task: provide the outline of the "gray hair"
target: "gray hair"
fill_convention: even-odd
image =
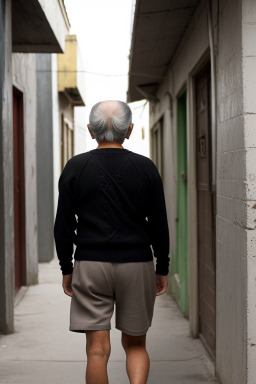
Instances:
[[[89,121],[91,130],[95,137],[98,143],[105,140],[109,142],[117,142],[121,144],[124,142],[129,126],[132,121],[132,112],[130,108],[126,103],[121,101],[117,101],[120,107],[120,111],[112,116],[111,118],[108,118],[100,108],[101,102],[96,103],[92,108],[89,117]]]

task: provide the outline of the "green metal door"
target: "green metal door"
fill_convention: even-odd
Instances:
[[[177,152],[178,156],[177,161],[177,207],[176,230],[176,249],[174,270],[175,274],[174,276],[175,286],[175,296],[178,304],[184,316],[188,317],[188,279],[187,234],[187,149],[186,128],[187,124],[186,113],[186,92],[178,99],[177,112]]]

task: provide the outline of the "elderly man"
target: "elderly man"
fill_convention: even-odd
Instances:
[[[169,264],[169,233],[162,180],[154,163],[148,158],[123,148],[122,143],[130,137],[133,127],[131,110],[126,103],[118,101],[104,101],[93,106],[90,114],[88,128],[92,138],[97,140],[97,148],[75,156],[68,161],[59,179],[59,198],[54,227],[54,233],[57,253],[63,276],[63,287],[65,294],[71,296],[70,319],[70,331],[85,333],[87,359],[86,384],[108,384],[107,365],[111,350],[110,339],[111,319],[115,305],[115,327],[122,332],[121,342],[126,354],[126,369],[131,384],[146,384],[148,376],[150,363],[146,347],[146,334],[151,324],[156,296],[164,293],[167,288],[167,279]],[[73,245],[75,243],[74,268],[72,263]],[[154,266],[153,255],[156,259],[156,271]]]

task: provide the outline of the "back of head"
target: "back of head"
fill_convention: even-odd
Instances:
[[[96,139],[98,143],[99,142],[103,141],[123,143],[129,127],[132,121],[132,113],[130,108],[125,102],[119,101],[110,100],[108,101],[99,102],[92,107],[89,118],[90,128]]]

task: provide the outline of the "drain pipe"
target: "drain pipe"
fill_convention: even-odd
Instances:
[[[212,191],[216,191],[216,163],[217,141],[217,135],[216,112],[216,72],[215,57],[214,38],[213,23],[212,18],[211,1],[207,0],[207,9],[208,29],[210,49],[211,71],[211,140],[212,146],[211,144],[212,160],[212,175],[211,186]]]

